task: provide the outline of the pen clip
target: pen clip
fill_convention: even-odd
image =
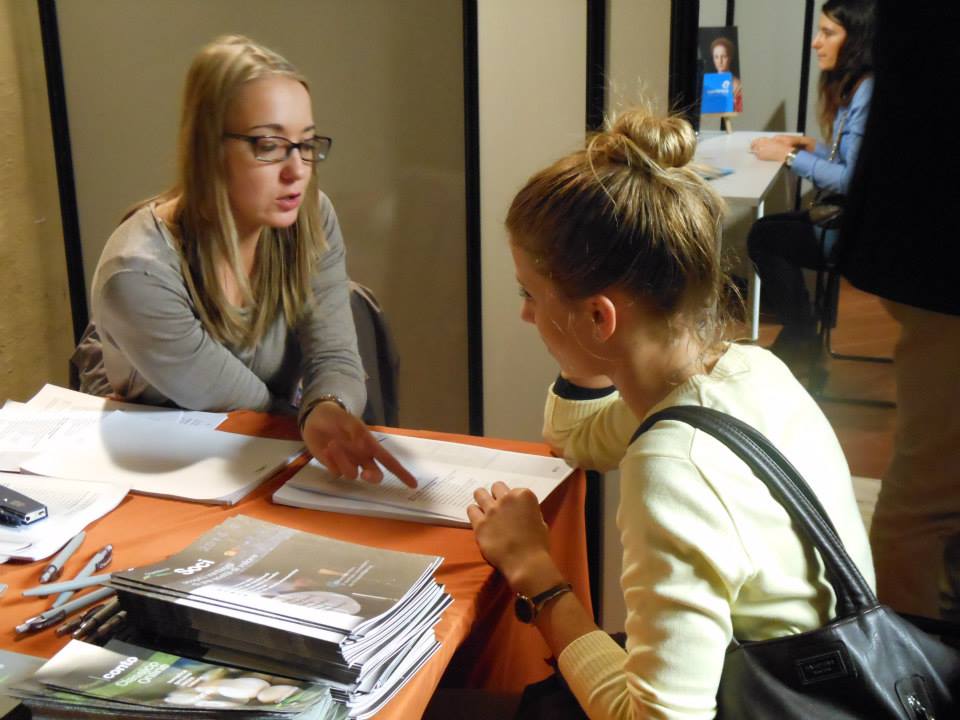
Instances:
[[[95,570],[99,570],[103,569],[108,565],[109,565],[112,559],[113,549],[112,545],[108,544],[99,552],[95,565]]]

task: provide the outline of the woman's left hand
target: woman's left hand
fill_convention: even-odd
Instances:
[[[380,444],[361,420],[333,402],[321,402],[311,410],[304,423],[302,435],[309,452],[327,467],[332,474],[352,479],[359,477],[367,482],[380,483],[384,476],[378,463],[395,475],[408,486],[417,487],[416,479],[392,454]]]
[[[510,489],[504,482],[495,482],[489,491],[481,488],[473,493],[476,504],[467,507],[467,514],[473,527],[477,543],[486,560],[501,572],[514,590],[524,593],[538,593],[563,579],[550,555],[548,528],[543,519],[537,498],[533,492],[525,488]]]

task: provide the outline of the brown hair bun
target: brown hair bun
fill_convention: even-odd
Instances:
[[[626,111],[618,116],[607,131],[597,136],[591,148],[593,153],[604,153],[611,161],[635,165],[643,165],[651,161],[663,169],[684,167],[692,160],[696,147],[697,138],[690,124],[680,116],[658,117],[642,109]]]

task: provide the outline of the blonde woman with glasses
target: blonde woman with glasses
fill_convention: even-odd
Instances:
[[[331,201],[318,189],[316,168],[330,150],[332,140],[320,134],[315,125],[307,82],[286,59],[246,38],[227,35],[201,49],[187,73],[180,129],[177,183],[172,188],[134,209],[108,239],[92,282],[92,324],[75,360],[81,368],[81,389],[130,401],[208,411],[252,410],[278,413],[297,412],[306,447],[334,473],[375,482],[383,476],[377,460],[411,485],[414,478],[376,442],[358,416],[365,404],[365,379],[350,308],[343,239]]]

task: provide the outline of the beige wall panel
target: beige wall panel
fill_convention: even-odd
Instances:
[[[6,399],[26,400],[48,381],[66,384],[68,362],[73,340],[56,178],[36,3],[19,0],[0,1],[0,147],[4,148],[0,158],[0,402]]]
[[[607,115],[642,102],[649,102],[660,114],[668,110],[670,26],[670,0],[608,0],[607,95]],[[614,471],[605,474],[603,479],[602,590],[601,622],[604,629],[611,632],[623,631],[626,612],[620,582],[622,567],[622,551],[619,532],[615,521],[620,495],[619,488],[620,472]]]
[[[87,284],[103,245],[126,207],[169,186],[173,178],[176,127],[183,78],[191,58],[202,45],[220,33],[244,33],[287,56],[310,80],[318,128],[335,139],[332,154],[320,169],[321,185],[335,203],[347,243],[350,274],[371,287],[381,300],[397,340],[401,357],[401,424],[460,432],[467,429],[464,157],[461,21],[460,2],[369,0],[292,0],[266,4],[252,0],[166,0],[160,3],[143,0],[66,0],[58,3]]]
[[[542,411],[546,390],[557,374],[557,365],[545,350],[534,327],[519,321],[520,301],[503,221],[512,198],[530,175],[583,143],[585,122],[586,8],[583,0],[483,0],[478,3],[482,274],[483,371],[485,434],[489,436],[541,440]]]
[[[665,113],[668,109],[670,26],[670,0],[607,0],[607,115],[643,103],[650,103],[657,112]]]

